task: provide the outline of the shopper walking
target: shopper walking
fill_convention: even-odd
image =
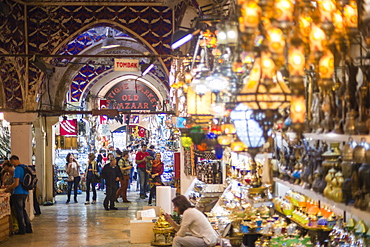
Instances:
[[[105,162],[103,160],[103,156],[100,154],[98,154],[97,159],[98,173],[101,174],[101,172],[104,166]],[[99,185],[99,190],[102,190],[103,192],[105,185],[104,187],[105,183],[105,180],[101,178],[101,181]]]
[[[116,182],[119,181],[121,176],[122,176],[121,171],[117,165],[116,164],[116,160],[111,152],[110,154],[109,152],[108,157],[110,163],[106,164],[103,169],[101,173],[101,177],[105,179],[106,183],[106,196],[103,203],[105,210],[117,210],[114,203],[115,203],[115,193],[117,189]]]
[[[117,190],[116,195],[116,199],[117,201],[120,195],[121,195],[124,204],[125,203],[129,203],[131,202],[127,200],[127,190],[129,183],[130,178],[129,177],[130,171],[132,167],[130,164],[129,159],[129,155],[128,151],[124,151],[122,154],[122,158],[119,161],[118,165],[120,168],[122,175],[120,182],[121,185],[119,189]]]
[[[77,190],[81,179],[80,174],[80,166],[79,164],[72,153],[68,153],[66,159],[67,160],[66,171],[69,177],[68,178],[68,182],[67,199],[66,204],[70,203],[70,199],[72,190],[72,185],[74,189],[74,202],[78,204],[77,197]]]
[[[141,151],[137,152],[136,157],[137,170],[139,175],[140,189],[140,198],[142,199],[144,199],[148,196],[146,196],[148,181],[148,175],[146,171],[146,161],[145,157],[149,156],[149,154],[150,153],[146,152],[147,146],[146,144],[142,144],[141,149],[142,147]]]
[[[92,204],[95,204],[96,202],[97,195],[95,185],[95,175],[98,175],[98,171],[97,162],[95,161],[95,157],[94,153],[90,153],[88,157],[90,159],[89,160],[86,166],[85,176],[86,180],[86,200],[85,205],[90,204],[90,187],[92,187],[93,196],[92,199]]]
[[[9,160],[11,164],[15,167],[14,174],[14,182],[10,186],[5,189],[5,192],[12,192],[11,201],[14,207],[16,216],[18,222],[18,226],[19,230],[17,234],[23,235],[26,233],[33,233],[32,228],[30,220],[28,215],[25,209],[25,203],[28,196],[28,191],[24,189],[21,184],[23,181],[25,173],[24,170],[25,165],[20,162],[18,156],[12,155]]]
[[[173,247],[195,247],[193,246],[202,247],[214,246],[217,242],[217,236],[215,232],[210,223],[203,213],[198,210],[192,207],[189,201],[183,195],[179,195],[172,200],[174,207],[175,212],[182,216],[181,224],[179,225],[172,219],[170,215],[166,214],[165,218],[174,228],[177,232],[173,241]],[[189,231],[193,236],[184,236]]]
[[[164,165],[162,161],[161,160],[161,156],[160,152],[155,154],[155,158],[152,162],[152,166],[151,170],[149,174],[150,192],[148,204],[150,205],[152,204],[152,200],[156,195],[156,186],[164,185],[163,184],[161,179],[161,175],[163,174],[164,169]]]
[[[122,158],[122,151],[118,148],[116,148],[115,153],[115,157],[117,166],[119,166],[119,163]],[[120,181],[117,181],[116,184],[117,184],[115,194],[116,194],[122,184],[120,186]],[[116,197],[116,202],[118,202],[117,198]]]

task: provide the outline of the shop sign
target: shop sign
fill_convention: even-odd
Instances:
[[[159,101],[159,98],[155,92],[150,88],[142,82],[133,80],[125,80],[115,85],[108,91],[104,97],[106,100],[106,109],[116,109],[126,111],[134,111],[138,112],[145,111],[156,111],[156,106]]]
[[[104,115],[100,115],[102,116],[99,116],[100,122],[100,124],[108,124],[108,117]],[[106,109],[106,100],[104,99],[100,99],[99,102],[99,107],[100,111],[102,109]]]
[[[71,135],[76,136],[77,134],[77,119],[73,119],[71,120],[64,120],[59,124],[60,126],[60,135],[62,136],[67,135]]]
[[[114,71],[138,71],[139,69],[139,60],[135,59],[114,59]]]

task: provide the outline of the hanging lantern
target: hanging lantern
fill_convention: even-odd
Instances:
[[[188,84],[190,84],[193,77],[188,69],[186,72],[185,70],[184,79],[185,77],[185,82]]]
[[[305,97],[302,95],[292,95],[290,110],[290,115],[292,123],[293,124],[303,124],[305,121],[306,110],[306,106]]]
[[[348,27],[350,29],[357,29],[358,27],[358,12],[357,5],[356,1],[350,1],[350,3],[344,7],[344,20],[346,27]]]
[[[232,67],[232,71],[238,74],[243,74],[245,71],[244,65],[242,61],[240,60],[236,60],[238,61],[233,62]]]
[[[333,22],[335,29],[336,33],[337,33],[341,35],[343,35],[344,28],[344,24],[342,15],[340,11],[338,10],[336,10],[333,14]]]
[[[215,134],[218,135],[220,135],[222,132],[221,127],[218,125],[212,125],[210,131]]]
[[[206,83],[206,77],[204,77],[204,74],[200,73],[198,73],[194,78],[191,83],[190,85],[193,91],[198,95],[202,96],[210,91]]]
[[[239,20],[239,25],[242,32],[245,32],[251,34],[258,28],[258,23],[259,25],[260,18],[262,11],[256,1],[246,1],[241,7],[241,17]]]
[[[192,138],[190,137],[188,137],[184,136],[186,137],[181,137],[181,143],[183,147],[187,148],[191,146],[192,144]]]
[[[233,140],[233,137],[230,135],[219,135],[217,138],[218,143],[222,146],[229,146]]]
[[[230,134],[235,134],[236,132],[236,131],[235,127],[233,123],[226,123],[228,122],[221,124],[221,131],[227,135]]]
[[[217,41],[219,45],[226,45],[227,43],[227,36],[225,27],[224,23],[220,23],[218,24],[217,25]]]
[[[261,84],[262,84],[266,87],[269,92],[269,87],[271,86],[273,82],[273,78],[276,74],[276,67],[275,63],[271,58],[271,57],[270,53],[266,52],[262,52],[261,57],[261,80],[260,78]]]
[[[223,149],[221,145],[216,145],[214,149],[215,151],[215,155],[217,159],[221,159],[223,155]]]
[[[309,37],[310,50],[314,57],[314,58],[318,60],[322,54],[322,51],[323,53],[326,42],[326,35],[324,31],[319,27],[317,25],[313,24],[312,27]]]
[[[332,22],[332,14],[335,9],[335,5],[333,1],[331,0],[321,0],[319,1],[318,2],[318,8],[320,12],[320,21],[323,23],[328,22]]]
[[[207,150],[213,150],[213,149],[217,144],[217,135],[211,132],[206,135],[204,140],[202,141],[207,144]]]
[[[334,56],[330,50],[328,49],[327,49],[322,57],[319,62],[319,70],[320,78],[321,80],[319,81],[320,85],[327,89],[329,89],[331,85],[332,87],[333,82],[334,68]]]
[[[288,61],[289,67],[289,77],[290,87],[293,93],[300,93],[304,91],[304,82],[303,84],[305,73],[305,63],[304,48],[302,40],[297,37],[296,36],[293,44],[293,40],[292,38],[292,43],[290,48],[289,49]]]
[[[212,101],[212,93],[210,92],[207,93],[202,96],[201,96],[197,94],[190,88],[188,88],[187,94],[186,99],[187,97],[187,113],[190,115],[196,115],[209,114],[209,108],[211,107]]]
[[[197,145],[201,143],[204,138],[205,135],[203,129],[202,130],[201,126],[194,126],[196,127],[192,127],[189,133],[189,135],[194,143],[195,144]]]
[[[211,92],[216,93],[218,93],[229,89],[229,81],[227,77],[223,76],[218,68],[207,77],[206,78],[205,84]]]
[[[279,23],[281,28],[284,30],[290,27],[292,22],[293,22],[293,18],[294,4],[289,0],[276,0],[275,2],[275,6],[274,11],[275,15],[274,16]]]
[[[263,146],[265,142],[264,131],[261,127],[259,123],[251,117],[254,117],[254,112],[243,104],[239,104],[230,114],[231,119],[232,119],[237,131],[238,139],[242,141],[248,149],[248,152],[254,160],[255,155],[259,152],[259,149]]]
[[[233,142],[232,142],[230,147],[233,152],[244,152],[248,150],[248,148],[243,142],[238,139],[239,140],[237,140]]]
[[[261,76],[261,58],[256,59],[247,82],[244,85],[237,97],[238,102],[246,104],[250,109],[257,110],[276,110],[280,108],[284,108],[288,106],[290,102],[290,95],[291,91],[284,81],[278,79],[273,82],[271,73],[275,72],[274,68],[268,68],[268,66],[273,64],[273,61],[267,57],[263,65],[265,69],[264,75],[265,77]],[[263,77],[264,81],[270,83],[267,87],[265,83],[259,82]]]
[[[290,76],[304,76],[305,74],[304,70],[305,66],[305,61],[304,50],[303,46],[291,46],[289,50],[289,55],[288,59],[289,67],[289,72]]]
[[[283,36],[283,32],[278,28],[274,28],[274,27],[267,30],[267,34],[268,42],[269,42],[268,46],[271,52],[278,53],[283,53],[285,45],[285,41]]]
[[[204,142],[202,142],[198,145],[197,146],[198,150],[203,152],[207,150],[208,148],[206,143]]]
[[[218,44],[221,45],[236,46],[238,42],[238,25],[236,22],[232,21],[225,21],[225,22],[218,24],[217,25],[217,29],[218,31],[217,36]]]
[[[308,38],[311,31],[311,29],[312,19],[310,15],[306,13],[302,13],[299,17],[299,27],[300,33],[303,37],[307,39]]]

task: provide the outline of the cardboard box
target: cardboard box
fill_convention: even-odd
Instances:
[[[131,220],[130,223],[130,242],[134,244],[150,243],[154,238],[154,234],[153,230],[154,224],[151,220]]]
[[[0,242],[1,242],[9,238],[10,234],[10,215],[6,215],[0,219]]]

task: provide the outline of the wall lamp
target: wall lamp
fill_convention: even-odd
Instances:
[[[178,48],[188,42],[193,39],[194,36],[200,32],[200,29],[198,29],[194,31],[192,30],[188,31],[180,30],[175,31],[172,37],[171,48],[174,50]]]
[[[113,34],[113,30],[109,27],[108,26],[106,33],[106,37],[103,41],[101,48],[107,49],[108,48],[112,48],[119,47],[120,45],[116,39],[114,38]]]

